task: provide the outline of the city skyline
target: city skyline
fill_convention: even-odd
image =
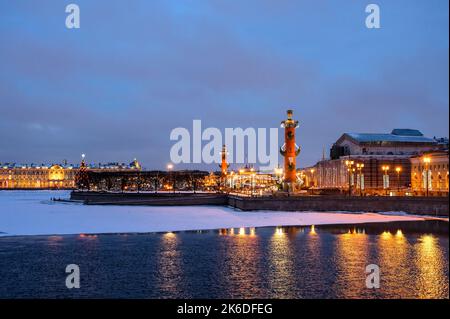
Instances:
[[[300,123],[297,134],[302,150],[298,158],[299,167],[313,165],[344,132],[388,133],[395,128],[419,129],[425,136],[448,137],[448,2],[404,1],[377,1],[381,11],[381,29],[365,28],[365,1],[342,3],[337,1],[312,3],[289,1],[275,5],[262,1],[250,1],[240,5],[216,1],[190,6],[186,3],[136,2],[124,13],[120,2],[110,1],[107,6],[86,1],[76,1],[81,11],[81,29],[70,30],[65,27],[65,4],[43,0],[38,7],[30,3],[8,3],[0,1],[0,36],[4,44],[0,53],[0,135],[0,162],[36,163],[79,162],[81,152],[94,162],[118,161],[127,163],[135,157],[150,169],[163,169],[170,160],[170,131],[177,127],[190,128],[193,119],[201,119],[205,127],[216,127],[222,130],[226,127],[278,127],[287,109],[291,107]],[[211,165],[189,165],[176,167],[208,169]],[[279,146],[283,137],[279,129]]]

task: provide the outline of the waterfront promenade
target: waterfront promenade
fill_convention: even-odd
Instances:
[[[439,216],[449,216],[449,202],[447,197],[402,197],[366,196],[362,197],[332,196],[275,196],[247,197],[216,193],[116,193],[100,192],[72,191],[70,199],[81,201],[88,205],[137,205],[160,206],[178,206],[211,205],[229,206],[244,211],[258,211],[262,210],[281,211],[329,211],[370,212],[404,212],[412,214]]]

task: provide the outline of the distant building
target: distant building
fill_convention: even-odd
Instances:
[[[411,129],[395,129],[390,133],[375,134],[371,133],[344,133],[333,145],[330,151],[330,159],[323,159],[314,166],[300,171],[304,178],[306,186],[326,190],[326,189],[344,192],[351,190],[353,194],[403,194],[411,191],[411,164],[410,157],[433,151],[444,147],[434,138],[425,137],[420,131]]]
[[[225,191],[245,193],[255,195],[270,191],[274,191],[278,189],[277,183],[281,182],[281,177],[282,173],[278,176],[271,174],[261,172],[253,167],[247,165],[235,171],[234,170],[223,172],[224,171],[214,173],[212,172],[204,178],[203,184],[207,190],[215,190],[218,188]]]
[[[411,188],[413,193],[417,195],[426,195],[427,187],[428,189],[429,195],[448,195],[449,189],[449,155],[448,151],[440,151],[428,152],[418,156],[411,157]],[[427,178],[428,180],[428,186],[427,183]]]
[[[438,149],[443,150],[448,150],[449,148],[449,139],[445,137],[441,137],[441,138],[434,137],[434,138],[438,145]]]
[[[337,159],[342,156],[361,155],[407,155],[411,156],[420,154],[426,151],[434,150],[438,147],[438,143],[437,139],[425,137],[420,131],[412,129],[394,129],[391,133],[387,134],[359,133],[344,133],[333,145],[330,151],[330,159]]]
[[[303,174],[306,176],[305,183],[313,188],[335,190],[345,192],[350,188],[355,195],[360,193],[385,195],[387,193],[405,192],[409,189],[411,182],[411,166],[409,156],[391,155],[355,155],[353,156],[343,156],[338,159],[320,161],[312,168],[307,169]],[[383,171],[383,167],[388,168]]]
[[[57,164],[47,165],[41,165],[29,164],[20,165],[13,163],[0,163],[0,189],[70,189],[75,188],[75,175],[79,169],[78,165]],[[116,163],[100,164],[96,165],[92,164],[88,166],[88,169],[94,171],[104,171],[102,170],[114,171],[140,170],[141,166],[136,159],[128,165]]]

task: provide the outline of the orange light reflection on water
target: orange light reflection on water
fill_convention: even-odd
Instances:
[[[419,271],[416,282],[418,298],[441,298],[445,297],[448,298],[449,283],[446,279],[445,272],[446,262],[442,251],[439,247],[439,239],[433,235],[422,235],[415,245],[415,262]]]
[[[349,229],[347,233],[338,235],[335,242],[334,258],[336,265],[336,281],[334,284],[334,288],[339,298],[360,298],[367,289],[365,285],[365,268],[368,263],[369,251],[369,237],[363,232]]]
[[[269,281],[270,289],[274,297],[279,298],[294,298],[295,280],[295,270],[294,257],[290,240],[290,238],[282,227],[276,227],[273,235],[270,240],[269,249],[269,260],[270,264],[269,271]]]
[[[179,246],[179,237],[176,233],[170,232],[162,234],[158,253],[156,257],[157,259],[157,270],[159,274],[157,284],[163,294],[162,298],[166,292],[167,296],[181,293],[182,289],[180,284],[180,280],[183,276],[182,260],[181,252]]]

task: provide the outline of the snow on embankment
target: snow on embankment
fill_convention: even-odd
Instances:
[[[69,193],[64,191],[2,191],[0,195],[0,235],[39,235],[93,233],[151,232],[247,227],[338,224],[349,224],[356,223],[424,220],[423,217],[405,215],[400,213],[396,215],[391,213],[388,215],[372,213],[353,214],[332,212],[328,213],[306,212],[272,212],[268,211],[252,212],[241,212],[225,207],[203,206],[168,207],[122,206],[87,206],[78,204],[49,201],[51,197],[69,198]]]

